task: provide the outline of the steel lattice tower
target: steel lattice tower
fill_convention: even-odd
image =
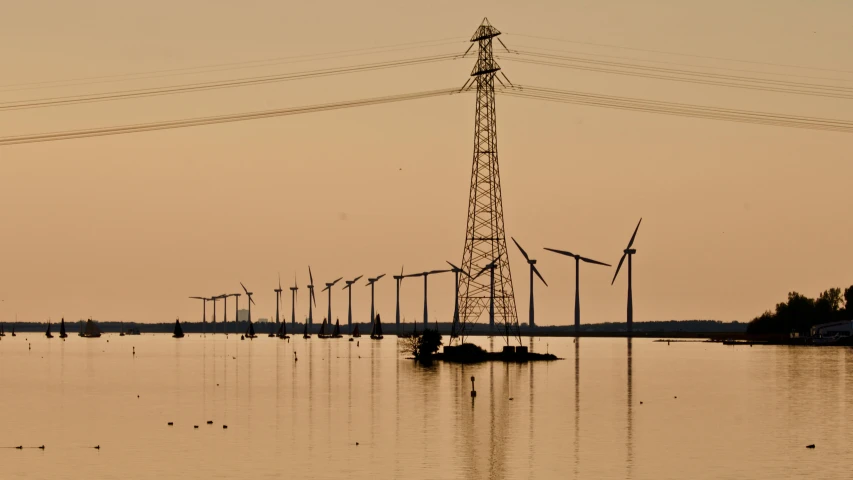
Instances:
[[[497,146],[495,97],[494,83],[500,68],[493,58],[492,41],[501,33],[484,19],[470,41],[478,43],[478,58],[471,75],[476,86],[476,102],[474,148],[465,243],[461,267],[472,276],[461,275],[459,279],[460,336],[464,338],[469,324],[476,322],[483,312],[489,309],[491,292],[491,277],[488,271],[473,279],[483,268],[494,261],[494,317],[490,319],[490,328],[494,331],[496,326],[500,328],[508,344],[511,336],[517,337],[520,344],[516,306],[510,270],[504,225]]]

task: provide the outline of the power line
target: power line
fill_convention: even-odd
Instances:
[[[503,56],[499,59],[531,64],[604,73],[699,84],[775,92],[817,96],[846,99],[853,99],[853,88],[849,87],[771,79],[684,70],[618,62],[605,61],[532,52],[518,51],[518,56]],[[541,60],[541,58],[560,60],[558,62]]]
[[[0,146],[7,145],[25,144],[124,134],[199,126],[302,114],[380,104],[384,104],[412,100],[442,96],[447,96],[460,93],[458,88],[442,89],[348,101],[252,112],[147,123],[52,132],[46,133],[0,137]]]
[[[677,52],[622,46],[623,45],[607,44],[572,40],[543,36],[503,32],[507,35],[536,39],[567,43],[619,49],[644,52],[705,59],[743,63],[808,70],[825,71],[839,73],[853,73],[853,71],[814,67],[810,67],[798,65],[756,61],[694,54],[689,54]]]
[[[93,94],[64,96],[7,102],[0,102],[0,111],[39,108],[86,103],[176,94],[226,88],[230,88],[302,79],[330,76],[431,63],[462,58],[461,54],[447,54],[441,55],[422,57],[333,68],[274,75],[259,76],[219,81],[194,83],[151,88],[117,91]]]
[[[78,86],[136,80],[225,71],[243,68],[257,68],[287,64],[362,56],[462,43],[467,43],[466,39],[450,38],[436,40],[400,43],[391,45],[313,54],[308,54],[271,58],[258,60],[211,64],[200,66],[155,70],[144,72],[75,78],[69,79],[0,85],[0,91],[16,91],[47,88]]]
[[[853,121],[772,113],[755,111],[703,106],[699,105],[614,96],[530,86],[517,85],[514,88],[501,89],[501,94],[514,97],[543,100],[548,101],[669,115],[727,121],[732,122],[768,125],[795,128],[853,133]]]

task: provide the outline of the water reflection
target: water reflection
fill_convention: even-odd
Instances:
[[[633,384],[632,375],[632,338],[627,338],[627,440],[626,444],[627,456],[627,460],[626,465],[628,478],[631,478],[633,462],[633,440],[632,389]]]
[[[575,379],[574,392],[575,401],[574,408],[574,435],[574,457],[575,455],[574,469],[575,477],[578,477],[580,459],[579,455],[580,447],[580,389],[579,385],[580,377],[580,338],[575,337],[574,342],[574,351],[575,355],[574,360],[575,361],[574,370]]]

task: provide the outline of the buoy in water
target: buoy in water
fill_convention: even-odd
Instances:
[[[18,449],[23,449],[23,447],[21,446],[18,446],[14,448]]]
[[[194,425],[194,429],[198,429],[200,427],[198,425]]]
[[[213,421],[212,420],[208,420],[207,423],[208,425],[212,425],[213,423]]]
[[[168,422],[167,426],[168,425],[169,426],[173,426],[173,422]]]
[[[476,397],[477,394],[475,388],[475,377],[473,376],[471,376],[472,387],[471,394],[471,398]]]
[[[42,445],[37,448],[44,450],[46,448],[44,447],[46,446]]]
[[[222,425],[224,426],[221,428],[226,429],[229,427],[227,425]]]
[[[809,444],[811,445],[807,445],[806,448],[813,449],[815,448],[815,444]]]
[[[97,446],[93,447],[94,449],[98,449],[99,451],[100,447],[99,445],[95,445]]]

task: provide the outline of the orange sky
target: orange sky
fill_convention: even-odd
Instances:
[[[0,261],[0,321],[93,318],[141,322],[199,319],[199,303],[185,297],[240,291],[240,280],[256,293],[256,317],[273,315],[276,277],[305,286],[310,263],[317,284],[337,278],[440,268],[461,259],[472,151],[474,97],[469,95],[206,127],[0,148],[0,220],[4,230]],[[537,318],[540,325],[572,322],[573,262],[540,249],[548,245],[616,264],[638,218],[645,217],[635,245],[635,320],[704,318],[747,321],[795,290],[815,297],[824,288],[853,284],[853,224],[849,219],[852,135],[671,117],[500,97],[497,106],[500,157],[506,228],[536,259],[550,287],[537,284]],[[115,2],[9,2],[0,18],[0,102],[293,71],[462,50],[483,16],[507,34],[501,37],[509,47],[533,47],[842,79],[841,86],[853,83],[851,2],[812,1],[433,2],[415,5],[404,2]],[[468,59],[439,64],[201,93],[0,113],[0,136],[251,111],[463,85],[474,62]],[[503,62],[504,72],[516,83],[633,97],[853,120],[853,101],[668,82]],[[14,90],[16,84],[199,66],[448,38],[460,40],[455,44],[370,57],[65,88]],[[582,270],[582,322],[625,321],[625,278],[610,286],[613,270],[590,266]],[[535,40],[512,33],[811,67],[803,70]],[[452,276],[430,279],[430,320],[449,321],[452,313]],[[527,320],[527,265],[510,243],[519,320]],[[409,321],[422,315],[422,281],[412,278],[404,283],[403,311]],[[387,322],[394,318],[394,282],[389,277],[377,285],[377,305]],[[360,285],[353,292],[357,321],[368,320],[370,290]],[[334,291],[334,315],[346,319],[346,294]],[[306,290],[301,289],[297,317],[307,315]],[[318,290],[318,307],[324,315],[327,303]]]

